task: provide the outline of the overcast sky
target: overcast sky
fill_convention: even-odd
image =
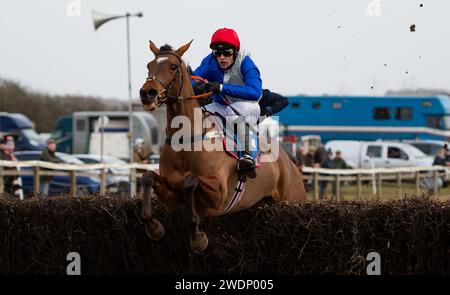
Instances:
[[[300,94],[381,95],[387,91],[405,88],[438,88],[450,90],[450,0],[313,0],[309,1],[279,0],[229,0],[225,1],[197,0],[186,1],[122,0],[0,0],[0,77],[17,81],[30,89],[55,94],[83,94],[127,100],[126,19],[113,20],[94,32],[91,9],[110,14],[143,11],[144,18],[131,18],[131,48],[133,96],[137,99],[139,89],[146,77],[146,65],[153,57],[148,48],[148,39],[159,45],[167,42],[177,48],[191,39],[195,39],[184,59],[195,68],[209,52],[210,37],[217,28],[228,27],[235,29],[241,40],[241,46],[251,52],[254,61],[260,69],[264,87],[288,95]],[[415,33],[409,31],[413,23],[416,27]]]

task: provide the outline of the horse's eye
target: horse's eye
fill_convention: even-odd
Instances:
[[[171,70],[175,70],[179,67],[177,65],[173,64],[172,64],[170,68]]]

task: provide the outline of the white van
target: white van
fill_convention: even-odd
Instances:
[[[436,140],[404,140],[403,142],[411,145],[414,146],[423,152],[428,156],[430,156],[434,157],[440,149],[444,147],[444,144],[448,143],[446,141]]]
[[[327,150],[330,148],[334,155],[337,150],[341,151],[342,157],[347,163],[350,166],[354,168],[368,168],[391,167],[431,166],[433,162],[433,158],[426,155],[415,147],[405,143],[384,141],[365,141],[343,140],[335,140],[327,142],[325,146]]]

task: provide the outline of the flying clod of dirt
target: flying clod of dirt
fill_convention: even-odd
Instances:
[[[414,24],[410,26],[410,30],[411,32],[415,32],[416,26],[415,24]]]

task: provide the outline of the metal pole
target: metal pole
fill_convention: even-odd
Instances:
[[[131,81],[131,68],[130,45],[130,40],[129,17],[131,16],[142,17],[144,13],[140,12],[135,14],[131,14],[127,12],[125,15],[113,16],[101,19],[94,20],[94,27],[96,31],[100,26],[108,21],[119,18],[126,17],[126,30],[127,52],[127,59],[128,81],[129,111],[128,120],[129,118],[129,129],[128,133],[129,147],[129,162],[132,163],[133,161],[133,132],[132,109],[132,104]],[[130,188],[133,192],[133,186],[132,179],[130,174],[130,183],[131,187]]]
[[[101,155],[100,159],[101,161],[99,162],[103,163],[104,146],[104,115],[100,116],[100,121],[101,121],[100,125],[101,131],[101,150],[100,155]]]
[[[129,141],[129,158],[130,156],[129,162],[133,164],[133,131],[132,108],[132,104],[131,81],[131,68],[130,45],[130,39],[129,20],[130,14],[128,13],[127,12],[126,17],[127,45],[127,50],[128,72],[128,81],[129,111],[129,131],[128,135]],[[135,187],[136,183],[132,181],[132,177],[130,174],[130,192],[132,192],[136,191]]]

